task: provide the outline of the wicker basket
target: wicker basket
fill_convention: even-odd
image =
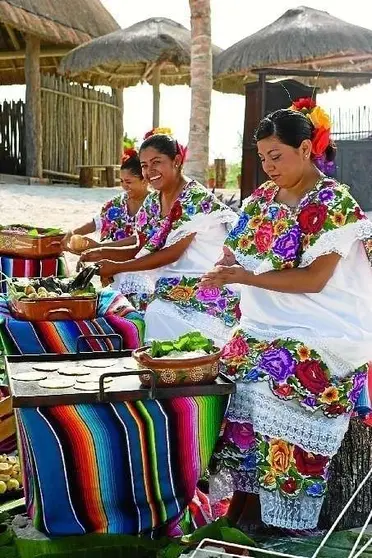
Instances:
[[[5,398],[0,401],[0,454],[5,452],[5,448],[9,449],[11,445],[11,449],[15,449],[16,445],[16,431],[15,418],[12,409],[12,405],[11,398],[9,395],[9,391],[8,386],[0,385],[1,392],[8,394]]]
[[[213,353],[208,355],[191,359],[166,359],[152,358],[149,354],[150,347],[143,347],[134,351],[133,356],[140,365],[153,371],[156,376],[156,385],[164,387],[173,387],[177,385],[202,385],[213,383],[217,377],[219,372],[219,361],[221,354],[221,350],[215,347]],[[148,374],[140,374],[140,380],[144,386],[151,386],[151,376]]]

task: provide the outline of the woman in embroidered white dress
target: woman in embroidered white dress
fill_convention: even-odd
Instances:
[[[258,152],[264,170],[271,180],[259,188],[245,201],[239,222],[225,242],[225,262],[206,275],[204,284],[209,287],[237,283],[241,285],[241,319],[239,327],[222,351],[227,373],[237,381],[237,394],[233,396],[224,431],[211,464],[210,495],[214,502],[233,496],[228,513],[232,520],[244,527],[262,524],[297,530],[310,530],[316,528],[327,485],[329,462],[338,450],[349,423],[351,414],[365,382],[367,363],[372,357],[372,273],[362,241],[371,237],[372,225],[345,186],[321,174],[313,162],[315,157],[332,155],[329,133],[330,124],[326,114],[309,100],[300,107],[275,112],[262,120],[256,134]]]
[[[136,216],[145,199],[149,192],[147,183],[143,176],[138,154],[134,149],[124,149],[120,173],[120,178],[123,192],[104,204],[99,214],[87,223],[68,233],[64,240],[64,245],[69,251],[69,240],[73,234],[85,235],[95,232],[100,232],[100,242],[87,238],[90,248],[98,248],[102,246],[136,246],[137,238],[135,228]],[[144,311],[153,290],[153,282],[143,277],[141,281],[135,280],[125,280],[118,274],[112,287],[124,294],[135,308],[140,311]]]
[[[236,215],[203,186],[187,179],[182,173],[183,151],[176,140],[167,135],[155,134],[144,141],[140,149],[140,159],[144,177],[155,190],[146,199],[137,216],[137,229],[141,248],[133,259],[133,250],[102,248],[100,254],[103,259],[100,263],[102,277],[111,277],[120,274],[152,275],[155,285],[154,299],[148,306],[145,317],[147,339],[173,339],[189,331],[199,330],[221,345],[227,341],[232,326],[237,322],[239,298],[229,287],[206,289],[199,286],[199,279],[214,263],[220,253],[231,223],[236,220]],[[86,261],[91,261],[89,251],[81,257]]]

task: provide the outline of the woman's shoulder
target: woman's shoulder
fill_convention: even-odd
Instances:
[[[254,190],[251,195],[244,199],[242,203],[242,211],[248,211],[255,206],[261,203],[265,203],[273,201],[275,196],[278,189],[277,185],[272,181],[267,181]]]
[[[197,213],[199,212],[208,213],[218,210],[229,209],[211,190],[194,180],[190,180],[186,185],[183,193],[180,198],[181,205],[185,208],[193,206],[197,209]]]
[[[118,195],[104,203],[101,209],[101,214],[105,213],[111,209],[113,207],[126,207],[126,195],[124,194],[118,194]]]

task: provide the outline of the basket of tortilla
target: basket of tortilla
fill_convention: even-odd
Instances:
[[[11,281],[8,291],[9,305],[11,313],[16,319],[34,322],[41,321],[78,320],[90,320],[95,318],[97,313],[97,293],[90,280],[96,271],[96,266],[86,268],[73,279],[60,279],[53,277],[33,279],[21,279]]]
[[[8,255],[26,258],[38,258],[57,257],[61,255],[63,251],[62,245],[62,241],[65,235],[61,229],[52,228],[48,229],[44,228],[37,228],[26,225],[9,225],[7,226],[0,226],[0,253],[3,255]]]
[[[212,384],[216,379],[219,372],[219,362],[222,351],[214,345],[213,341],[203,336],[198,332],[193,332],[184,335],[173,341],[153,341],[150,346],[139,348],[133,352],[133,356],[141,366],[153,371],[156,377],[156,385],[162,387],[181,385],[193,385]],[[151,376],[145,373],[140,375],[140,379],[143,385],[147,387],[151,384]]]

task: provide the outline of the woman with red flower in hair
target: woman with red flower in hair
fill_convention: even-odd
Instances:
[[[233,325],[237,324],[239,297],[228,287],[205,289],[200,286],[200,279],[212,266],[220,253],[230,225],[237,219],[235,213],[218,200],[216,196],[203,186],[184,176],[182,170],[185,155],[185,151],[173,137],[155,130],[154,134],[148,134],[140,149],[140,160],[144,177],[153,188],[137,215],[136,222],[139,244],[136,255],[126,248],[101,249],[99,261],[101,276],[106,278],[119,274],[124,277],[128,274],[152,276],[155,285],[154,300],[149,304],[145,316],[147,339],[172,340],[189,331],[199,330],[220,345],[226,343]],[[82,255],[83,261],[91,261],[91,251]]]
[[[372,271],[362,241],[372,236],[372,225],[344,185],[324,175],[316,164],[319,158],[333,158],[329,119],[322,109],[307,99],[287,109],[276,111],[261,121],[256,132],[257,149],[263,168],[270,180],[258,188],[244,203],[241,218],[226,240],[222,262],[206,275],[203,281],[209,288],[236,283],[241,285],[241,322],[223,351],[223,361],[227,372],[238,384],[228,412],[225,432],[220,441],[211,465],[210,494],[214,502],[233,496],[228,515],[242,525],[267,525],[294,530],[310,530],[316,528],[327,485],[329,462],[338,450],[366,380],[367,364],[372,358]],[[251,431],[250,444],[246,443],[249,427]],[[238,433],[244,429],[244,445]]]

